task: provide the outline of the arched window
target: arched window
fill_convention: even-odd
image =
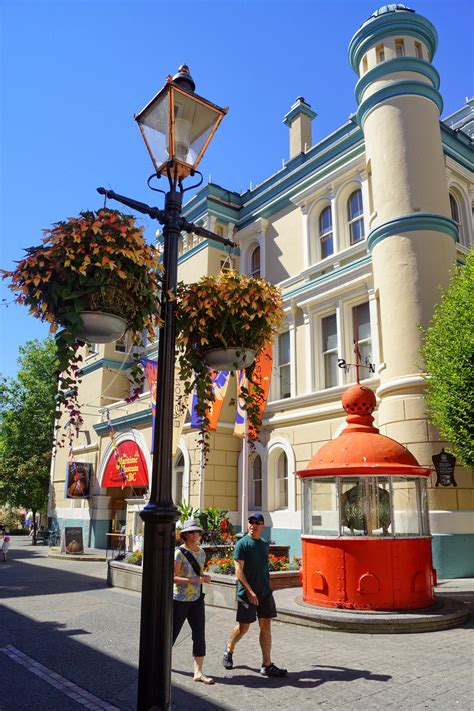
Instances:
[[[457,200],[454,195],[450,191],[449,196],[451,213],[451,217],[458,227],[458,233],[457,240],[459,243],[461,236],[461,226],[462,228],[461,222],[459,205]]]
[[[250,503],[252,509],[258,509],[262,508],[262,462],[261,457],[257,454],[251,463],[250,472]]]
[[[333,254],[333,237],[332,218],[331,207],[329,205],[321,211],[319,218],[319,235],[321,259],[323,259]]]
[[[256,246],[253,250],[251,254],[250,261],[250,276],[256,278],[260,278],[261,274],[260,250],[260,246]]]
[[[183,499],[183,488],[184,470],[185,466],[184,457],[182,452],[178,452],[174,462],[173,469],[173,476],[172,481],[173,485],[173,489],[172,493],[175,504],[181,503]]]
[[[277,509],[284,509],[288,508],[288,459],[286,454],[283,450],[279,456],[276,465],[276,494],[275,501]]]
[[[363,212],[362,193],[360,189],[353,192],[350,196],[347,203],[348,209],[348,221],[350,232],[350,243],[355,244],[363,240],[365,236],[364,227]]]

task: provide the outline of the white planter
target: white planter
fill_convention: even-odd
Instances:
[[[216,348],[210,349],[203,353],[203,360],[209,367],[219,371],[232,371],[244,369],[252,364],[255,359],[256,351],[251,349],[239,348]]]
[[[77,331],[77,338],[84,340],[91,343],[106,343],[114,341],[122,337],[124,334],[128,325],[126,320],[114,314],[96,311],[84,311],[79,313],[83,322],[83,328]]]

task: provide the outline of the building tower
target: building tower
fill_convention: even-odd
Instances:
[[[368,242],[373,262],[374,285],[378,299],[381,341],[380,348],[379,426],[382,433],[408,445],[422,466],[431,466],[431,456],[440,450],[439,434],[427,423],[423,396],[424,382],[418,366],[421,335],[417,325],[426,327],[432,317],[434,305],[440,300],[440,288],[447,285],[456,254],[457,225],[451,220],[444,155],[441,141],[440,122],[442,100],[439,90],[439,75],[431,63],[437,46],[437,32],[429,21],[404,5],[392,4],[376,10],[354,35],[349,46],[350,63],[359,76],[355,91],[358,104],[357,119],[364,133],[369,191],[369,208],[370,216]],[[444,508],[431,500],[431,509]]]

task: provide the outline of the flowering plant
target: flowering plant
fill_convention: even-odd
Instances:
[[[137,549],[130,554],[126,556],[125,561],[127,563],[140,566],[142,565],[143,557],[143,553],[142,551]]]
[[[205,569],[207,572],[211,572],[229,575],[235,575],[235,569],[234,562],[233,558],[228,557],[224,558],[220,558],[216,556],[211,558],[206,564]]]
[[[84,311],[103,311],[120,316],[128,322],[128,329],[138,343],[145,328],[154,337],[154,327],[160,323],[157,308],[160,286],[159,274],[161,267],[157,250],[144,242],[143,228],[137,226],[133,217],[114,210],[104,208],[97,211],[84,211],[77,217],[55,223],[52,229],[46,230],[42,245],[25,249],[26,255],[12,271],[1,270],[4,279],[10,279],[9,288],[17,294],[16,302],[29,306],[34,317],[50,323],[51,333],[61,329],[56,337],[59,365],[60,405],[64,404],[69,412],[69,422],[78,428],[82,421],[77,402],[77,374],[82,357],[76,352],[83,343],[76,335],[83,325],[80,313]],[[137,368],[133,374],[138,377]]]
[[[258,354],[280,329],[284,317],[280,289],[266,281],[228,270],[217,275],[205,276],[195,283],[178,285],[177,296],[177,334],[178,358],[182,380],[185,384],[185,393],[190,394],[196,386],[197,398],[196,412],[202,423],[201,439],[206,454],[208,450],[209,405],[214,401],[211,373],[203,359],[203,353],[212,348],[229,348],[252,349]],[[249,430],[255,438],[261,426],[260,404],[264,391],[252,378],[255,367],[254,363],[245,369],[249,385],[241,389],[240,397],[248,414]]]

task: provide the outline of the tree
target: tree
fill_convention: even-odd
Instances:
[[[0,382],[0,503],[7,503],[12,506],[23,507],[33,512],[34,524],[33,542],[36,542],[36,512],[45,510],[47,504],[49,475],[52,452],[56,404],[58,363],[54,338],[49,337],[43,342],[37,340],[29,341],[20,347],[18,378],[2,378]]]
[[[443,437],[450,442],[452,451],[466,467],[474,467],[474,459],[472,415],[472,406],[474,390],[474,336],[473,319],[474,309],[474,253],[470,253],[464,266],[459,267],[453,272],[450,284],[443,292],[442,300],[435,309],[432,320],[424,333],[424,344],[421,351],[427,383],[426,399],[430,421],[435,425]]]

